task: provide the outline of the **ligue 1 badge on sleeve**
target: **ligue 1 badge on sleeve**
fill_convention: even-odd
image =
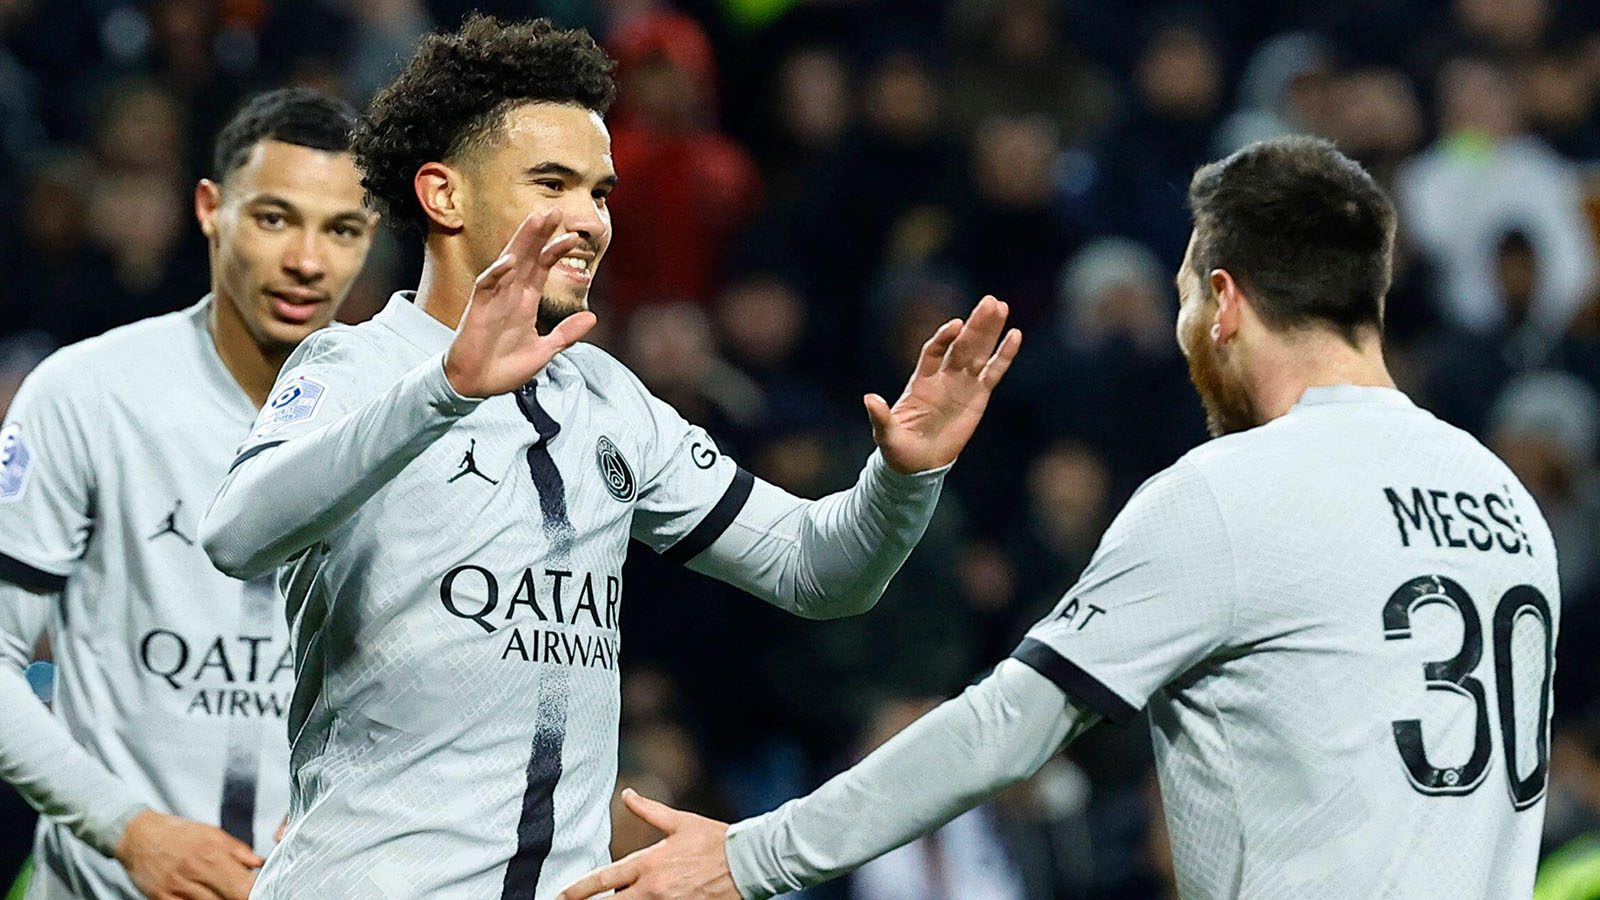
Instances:
[[[20,423],[11,423],[0,430],[0,502],[8,502],[20,499],[26,487],[31,456],[24,440]]]
[[[315,415],[327,386],[304,375],[292,380],[276,393],[263,410],[252,437],[258,437],[273,433],[295,422],[310,419]]]
[[[602,436],[597,440],[596,451],[597,464],[610,494],[619,501],[626,502],[630,501],[635,497],[636,485],[633,473],[621,452],[608,437]]]

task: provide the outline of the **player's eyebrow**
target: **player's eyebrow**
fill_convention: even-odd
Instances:
[[[270,194],[261,194],[248,199],[247,203],[250,205],[275,205],[291,210],[296,209],[295,205],[288,200],[279,196]]]
[[[568,181],[583,181],[579,172],[573,168],[564,164],[552,161],[547,161],[524,169],[523,173],[525,177],[534,177],[544,175],[554,175]],[[600,179],[597,185],[607,187],[615,187],[619,177],[614,173]]]

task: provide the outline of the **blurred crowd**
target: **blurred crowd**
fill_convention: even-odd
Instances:
[[[808,0],[0,0],[0,184],[15,211],[0,222],[0,411],[26,370],[54,348],[135,319],[188,306],[207,289],[206,257],[190,201],[216,128],[251,90],[302,82],[364,104],[428,29],[455,25],[469,8],[590,27],[619,62],[620,100],[609,118],[621,184],[611,201],[618,235],[596,282],[597,339],[758,476],[810,497],[849,485],[872,446],[859,395],[896,392],[925,336],[987,292],[1007,300],[1026,343],[973,444],[955,468],[929,533],[873,613],[846,622],[802,623],[643,552],[628,563],[622,782],[660,799],[723,818],[759,812],[814,785],[998,662],[1074,580],[1113,513],[1140,482],[1204,438],[1203,418],[1173,339],[1173,276],[1190,230],[1183,197],[1193,167],[1254,140],[1292,132],[1323,134],[1369,167],[1396,199],[1403,225],[1388,313],[1389,361],[1410,396],[1500,452],[1537,497],[1557,536],[1564,604],[1543,895],[1554,900],[1600,897],[1600,675],[1587,650],[1600,630],[1600,5],[1552,0]],[[1143,724],[1094,730],[1027,784],[813,896],[881,900],[1142,900],[1172,896],[1168,856]],[[341,318],[359,322],[416,279],[420,248],[380,239]],[[613,848],[625,853],[655,836],[619,814]]]

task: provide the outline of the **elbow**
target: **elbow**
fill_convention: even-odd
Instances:
[[[230,540],[232,530],[208,516],[201,523],[200,544],[214,567],[222,573],[239,580],[248,580],[263,574],[272,567],[261,553],[250,553],[242,541]]]
[[[876,586],[872,589],[864,590],[843,591],[831,594],[820,594],[809,600],[803,600],[796,605],[798,613],[804,618],[815,620],[825,620],[845,618],[864,614],[873,609],[882,596],[883,586]]]

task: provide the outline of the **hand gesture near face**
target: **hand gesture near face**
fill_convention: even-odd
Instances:
[[[556,263],[580,244],[583,237],[574,231],[560,235],[561,213],[552,211],[537,217],[530,215],[519,226],[500,257],[479,275],[444,362],[445,373],[454,389],[464,397],[487,397],[516,390],[537,375],[556,355],[583,338],[597,321],[594,313],[585,310],[569,316],[547,334],[540,334],[537,328],[540,301],[547,279]]]

